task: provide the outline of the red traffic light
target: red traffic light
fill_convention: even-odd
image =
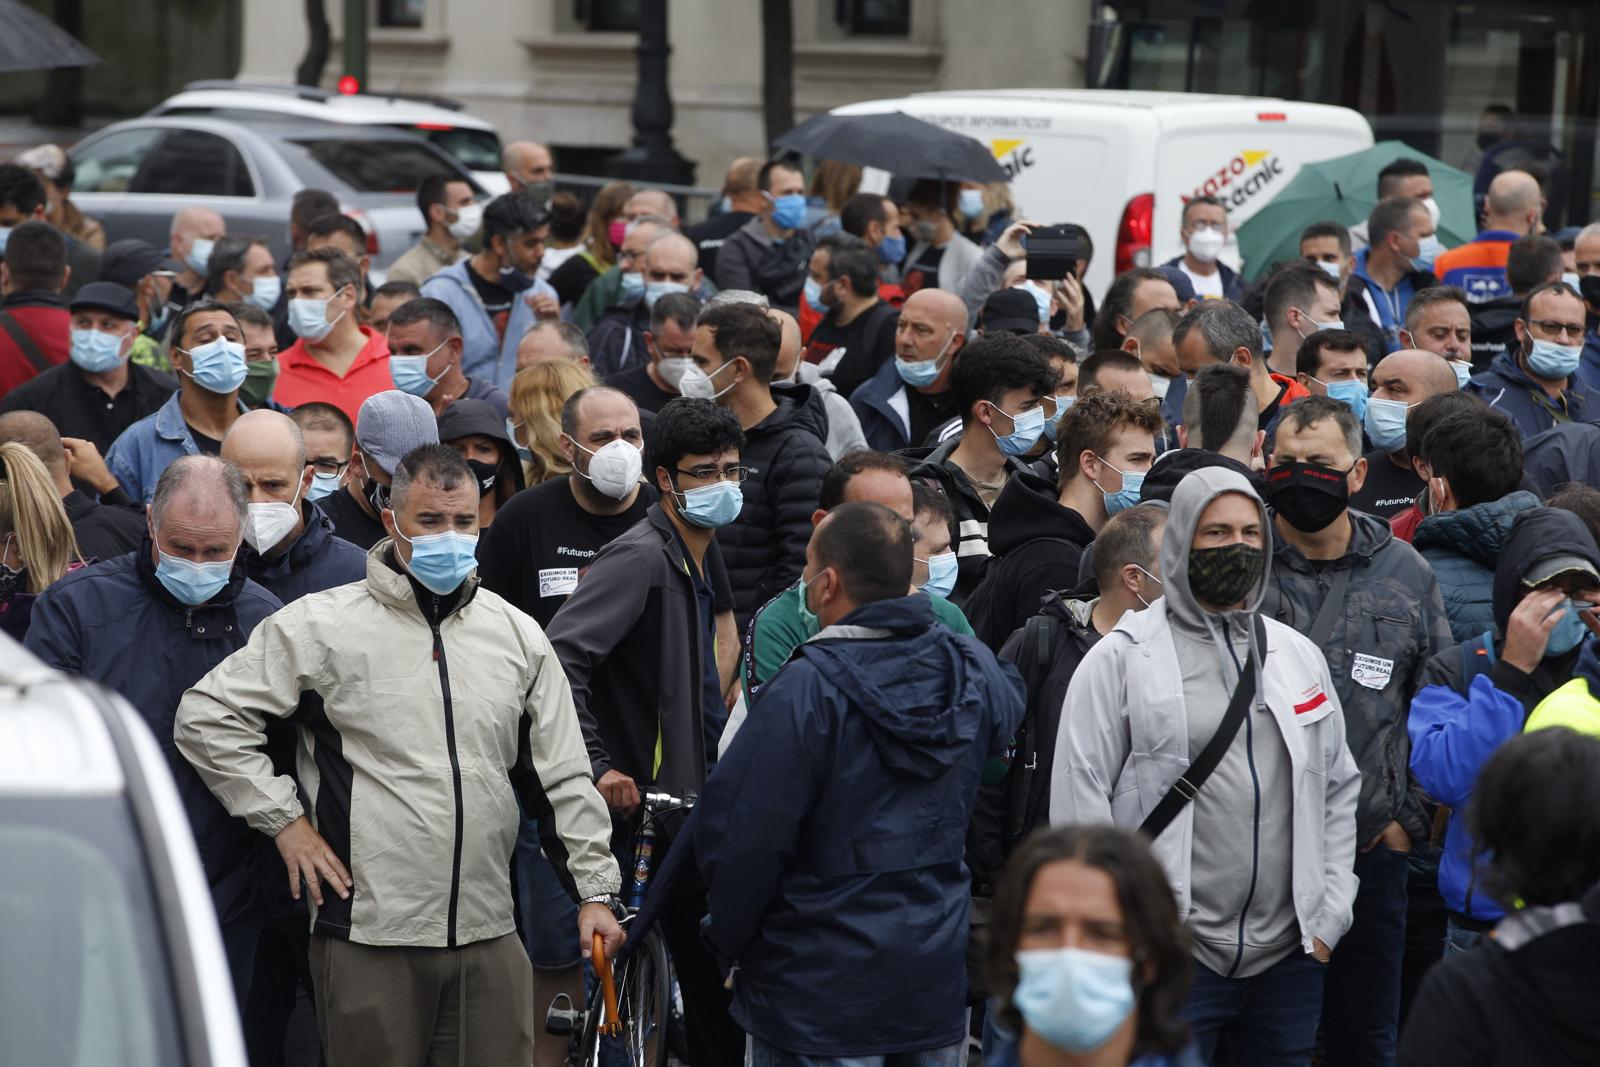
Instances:
[[[337,85],[338,92],[345,95],[351,95],[358,94],[361,90],[361,86],[359,81],[355,76],[347,74],[339,78]]]

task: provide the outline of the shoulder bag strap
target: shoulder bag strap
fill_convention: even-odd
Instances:
[[[1233,741],[1255,697],[1257,672],[1247,657],[1235,690],[1215,733],[1186,770],[1173,784],[1139,827],[1139,832],[1152,841],[1162,833],[1187,804],[1197,796],[1199,790],[1218,765]],[[1260,666],[1264,669],[1267,656],[1265,628],[1258,614],[1255,620],[1257,643],[1260,654]]]
[[[4,329],[37,373],[42,373],[54,366],[42,352],[34,340],[9,311],[0,311],[0,329]]]
[[[1336,572],[1307,636],[1319,649],[1323,649],[1340,617],[1344,614],[1346,594],[1349,586],[1354,565],[1340,567]]]

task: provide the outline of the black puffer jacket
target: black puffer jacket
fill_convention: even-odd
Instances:
[[[737,520],[717,532],[734,594],[735,617],[741,634],[755,611],[801,576],[805,563],[805,549],[812,531],[811,517],[818,505],[821,480],[831,462],[825,447],[828,423],[823,395],[809,385],[777,385],[772,388],[778,407],[769,417],[747,430],[742,462],[751,471],[743,486],[744,506]]]

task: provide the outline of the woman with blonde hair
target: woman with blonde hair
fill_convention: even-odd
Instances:
[[[28,447],[16,442],[0,443],[0,629],[20,642],[26,634],[34,598],[69,571],[83,565],[74,532],[48,469]]]
[[[509,401],[512,441],[523,461],[526,484],[531,486],[572,473],[573,468],[557,445],[561,434],[561,412],[567,398],[578,391],[599,384],[590,372],[579,364],[564,360],[548,360],[519,371],[513,380]]]
[[[613,266],[624,235],[625,223],[623,216],[625,206],[636,190],[631,184],[618,181],[603,186],[593,199],[584,228],[579,251],[568,258],[549,276],[549,282],[554,287],[563,306],[576,304],[590,284]]]

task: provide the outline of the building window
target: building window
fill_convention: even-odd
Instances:
[[[595,31],[638,32],[639,26],[641,0],[574,0],[574,18],[584,30]]]
[[[836,0],[836,20],[850,35],[875,36],[909,36],[911,0]]]
[[[419,29],[423,27],[426,0],[379,0],[376,13],[378,28]]]

